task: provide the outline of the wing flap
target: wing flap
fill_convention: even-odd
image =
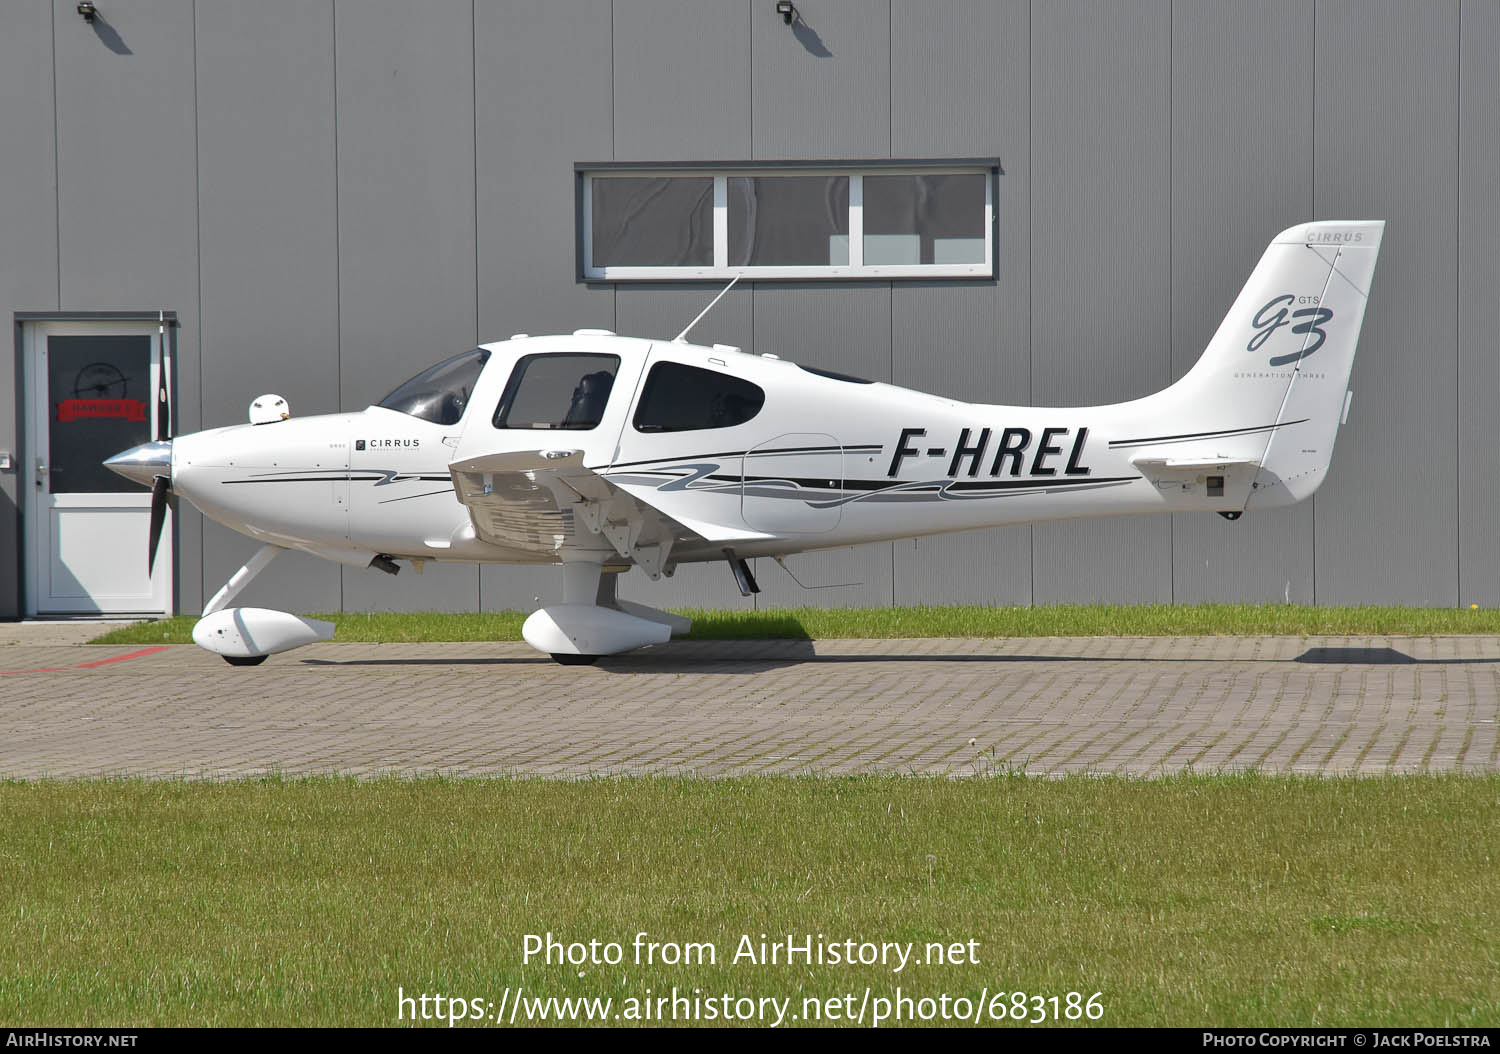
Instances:
[[[468,508],[477,535],[490,544],[542,554],[557,553],[564,549],[609,552],[633,561],[657,578],[676,544],[700,540],[698,533],[619,488],[583,463],[581,450],[553,450],[486,455],[450,464],[456,498]]]

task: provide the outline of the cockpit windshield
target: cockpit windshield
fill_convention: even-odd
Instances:
[[[461,419],[477,380],[490,354],[488,350],[477,348],[432,366],[398,387],[377,405],[441,425],[455,425]]]

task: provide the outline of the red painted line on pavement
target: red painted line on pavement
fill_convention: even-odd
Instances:
[[[43,668],[30,670],[8,671],[0,671],[0,676],[4,676],[56,672],[63,672],[74,669],[87,669],[130,660],[166,650],[168,646],[153,646],[122,655],[117,656],[64,668]]]
[[[75,668],[91,668],[134,659],[165,650],[169,646],[153,646],[123,655],[107,658],[87,663],[79,664]]]

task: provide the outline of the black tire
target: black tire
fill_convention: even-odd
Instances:
[[[266,661],[269,655],[259,655],[257,656],[223,656],[226,662],[233,666],[256,666]]]
[[[551,658],[558,663],[567,666],[574,666],[591,665],[597,662],[601,655],[596,655],[552,653]]]

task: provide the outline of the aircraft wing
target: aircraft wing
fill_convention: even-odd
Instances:
[[[467,506],[478,537],[495,545],[541,554],[555,553],[565,548],[588,550],[613,550],[620,556],[634,561],[656,579],[674,548],[683,543],[703,543],[705,536],[640,500],[583,464],[583,453],[576,450],[496,453],[450,463],[456,497]]]

